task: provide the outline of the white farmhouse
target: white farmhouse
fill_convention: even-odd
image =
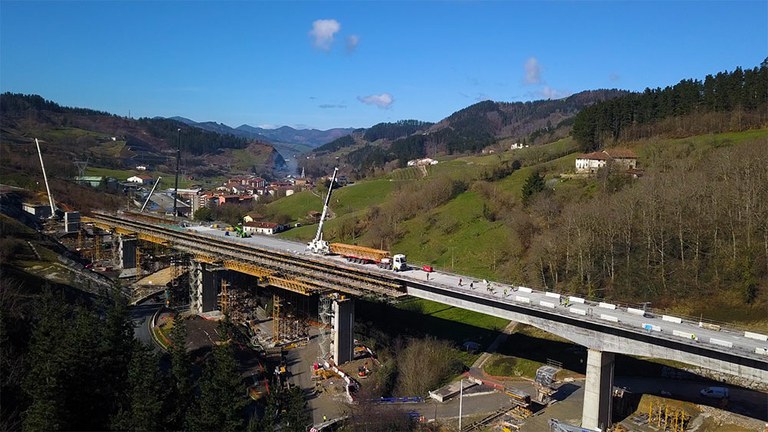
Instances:
[[[619,164],[628,170],[637,168],[637,157],[631,150],[625,149],[610,149],[586,154],[582,154],[577,157],[575,164],[576,173],[593,173],[610,163],[614,163]]]
[[[128,183],[129,182],[134,183],[141,185],[149,185],[153,184],[153,178],[149,176],[143,175],[139,175],[141,176],[134,176],[127,178]]]
[[[275,223],[269,222],[244,222],[243,227],[244,231],[251,234],[258,234],[273,235],[284,230],[286,226]]]

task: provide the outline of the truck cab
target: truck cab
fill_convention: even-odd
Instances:
[[[395,271],[405,271],[409,269],[407,264],[406,257],[404,254],[395,254],[392,258],[392,269]]]

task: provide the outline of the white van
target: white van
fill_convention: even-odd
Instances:
[[[729,392],[728,388],[722,387],[707,387],[700,391],[701,396],[706,398],[719,399],[727,399],[729,396]]]

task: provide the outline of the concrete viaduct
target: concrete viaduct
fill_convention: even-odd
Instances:
[[[191,308],[199,313],[215,309],[216,287],[206,275],[206,265],[212,265],[257,276],[263,283],[307,295],[337,292],[352,296],[401,297],[409,295],[534,326],[583,346],[588,350],[582,427],[595,430],[607,428],[611,422],[614,355],[622,354],[672,360],[736,376],[768,385],[768,336],[749,332],[737,332],[706,323],[688,321],[677,317],[652,315],[643,310],[606,303],[591,302],[585,299],[527,288],[486,282],[469,285],[470,277],[444,273],[427,274],[419,270],[397,273],[381,270],[372,266],[352,265],[337,257],[321,257],[305,254],[303,244],[262,237],[250,239],[225,238],[219,231],[196,228],[182,229],[105,213],[96,213],[83,220],[121,235],[162,244],[194,255],[193,272],[200,272],[191,293]],[[353,308],[343,305],[337,309],[350,316],[337,317],[344,339],[336,342],[337,362],[351,360]],[[131,266],[130,247],[122,246],[121,251],[126,250],[124,264]]]

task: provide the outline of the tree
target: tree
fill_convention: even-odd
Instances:
[[[311,419],[306,409],[303,391],[300,387],[293,387],[285,393],[285,404],[286,410],[282,420],[287,430],[302,432],[306,430],[307,424],[311,423]]]
[[[171,376],[172,388],[170,397],[166,400],[168,404],[166,411],[170,413],[168,425],[170,429],[181,429],[184,425],[184,420],[186,417],[193,398],[192,367],[191,360],[186,348],[187,333],[185,324],[180,314],[177,313],[174,317],[173,322],[173,327],[170,334],[171,345],[170,349],[171,361]]]
[[[136,340],[133,345],[131,360],[128,372],[128,388],[125,400],[112,422],[113,429],[128,431],[148,431],[159,430],[161,425],[162,407],[165,395],[161,386],[162,381],[158,365],[158,358],[151,348]]]
[[[210,208],[204,207],[202,207],[195,211],[193,215],[193,219],[199,221],[213,221],[213,212]]]
[[[214,346],[212,358],[206,363],[200,383],[200,395],[194,407],[187,417],[186,428],[193,431],[238,431],[243,429],[243,410],[245,406],[244,387],[241,383],[238,366],[230,343]]]
[[[539,172],[534,172],[529,175],[524,184],[522,188],[522,201],[524,205],[528,205],[531,201],[532,197],[537,193],[543,191],[545,187],[545,182],[544,178]]]
[[[61,379],[64,367],[62,361],[63,354],[60,342],[64,337],[66,327],[62,325],[65,321],[66,309],[56,302],[53,295],[50,291],[46,291],[40,301],[40,305],[37,311],[38,320],[34,325],[28,359],[28,371],[23,383],[23,389],[30,399],[30,405],[23,414],[23,429],[30,431],[45,431],[60,430],[68,427],[64,418],[64,395]]]

